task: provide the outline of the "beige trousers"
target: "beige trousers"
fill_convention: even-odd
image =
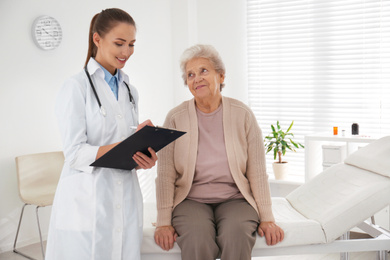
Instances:
[[[183,260],[214,260],[220,256],[220,260],[250,260],[252,251],[256,238],[256,234],[259,223],[259,218],[256,211],[253,208],[245,199],[234,199],[222,203],[214,204],[206,204],[190,200],[185,200],[178,205],[173,211],[172,224],[178,234],[177,242],[181,250],[181,255]]]

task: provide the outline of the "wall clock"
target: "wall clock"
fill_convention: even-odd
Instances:
[[[32,27],[32,36],[35,43],[38,47],[44,50],[52,50],[58,47],[62,40],[62,31],[61,27],[59,23],[55,18],[49,16],[43,15],[45,16],[40,16],[34,20]]]

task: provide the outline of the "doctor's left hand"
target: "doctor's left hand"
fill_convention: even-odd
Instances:
[[[151,156],[152,157],[150,157],[146,155],[141,152],[137,152],[137,153],[133,155],[133,157],[134,161],[139,165],[135,168],[138,169],[148,169],[152,168],[155,164],[158,158],[155,152],[152,148],[149,147],[148,150],[150,152]]]
[[[150,121],[152,120],[147,119],[149,120],[147,120],[143,122],[137,126],[137,130],[136,131],[140,130],[141,129],[147,125],[150,126],[154,127],[154,124]]]
[[[155,164],[158,158],[155,152],[152,148],[149,147],[148,149],[149,153],[150,151],[151,157],[148,156],[140,152],[137,152],[133,157],[134,161],[139,165],[135,168],[138,170],[139,169],[149,169],[156,165]],[[147,125],[151,126],[155,126],[154,125],[149,119],[143,122],[144,123],[139,124],[136,131],[137,131],[141,129]]]

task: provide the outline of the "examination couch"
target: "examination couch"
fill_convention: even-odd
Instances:
[[[347,157],[345,161],[324,171],[283,198],[276,197],[272,198],[274,216],[278,225],[284,229],[285,239],[280,243],[274,246],[267,246],[264,238],[257,236],[256,243],[252,252],[253,257],[283,255],[340,253],[340,259],[348,259],[348,252],[377,251],[378,259],[385,260],[390,249],[390,232],[374,224],[369,220],[372,216],[390,204],[390,136],[379,139]],[[156,207],[153,203],[144,205],[144,235],[141,252],[143,260],[180,260],[180,249],[176,243],[173,249],[167,252],[162,250],[154,241],[154,233],[155,227],[151,224],[156,221]],[[349,231],[354,228],[369,234],[370,238],[349,239]]]

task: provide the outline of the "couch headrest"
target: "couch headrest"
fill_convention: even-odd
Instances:
[[[387,177],[390,177],[390,136],[386,136],[377,140],[358,150],[350,155],[345,159],[344,163],[364,169],[373,172],[380,174]]]

